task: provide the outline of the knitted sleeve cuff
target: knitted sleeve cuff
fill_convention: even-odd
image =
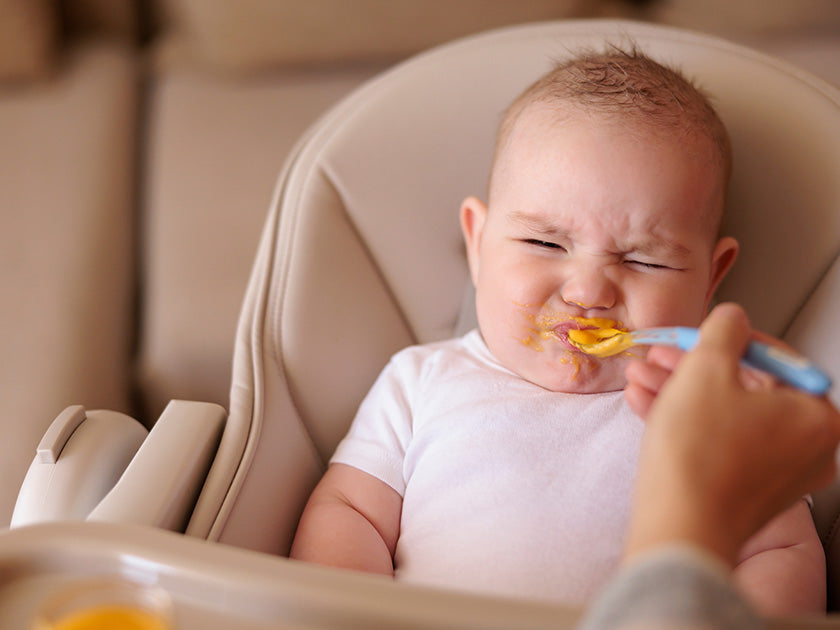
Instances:
[[[714,628],[718,630],[757,630],[765,627],[764,623],[735,590],[729,578],[731,569],[709,554],[688,545],[673,545],[651,552],[623,568],[592,603],[582,621],[580,630],[677,630],[686,630]]]

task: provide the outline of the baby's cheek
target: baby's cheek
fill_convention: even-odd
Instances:
[[[704,317],[705,296],[701,293],[696,291],[686,291],[684,287],[674,286],[665,291],[659,291],[636,295],[627,305],[629,318],[632,323],[629,327],[635,329],[663,326],[681,325],[686,326],[698,326]]]

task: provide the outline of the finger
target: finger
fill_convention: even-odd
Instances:
[[[653,363],[638,360],[629,362],[625,370],[625,375],[629,384],[635,385],[656,394],[662,387],[670,375],[672,370]]]
[[[654,346],[649,349],[646,358],[648,362],[670,371],[674,370],[679,362],[684,357],[685,352],[675,347],[667,346]]]
[[[745,390],[753,392],[770,390],[778,385],[777,380],[771,375],[765,372],[751,368],[742,366],[739,375],[739,382]]]
[[[700,338],[697,348],[718,353],[725,363],[720,366],[727,369],[731,373],[738,368],[738,363],[745,350],[750,338],[751,330],[747,316],[741,307],[733,303],[722,303],[713,309],[700,328]]]
[[[646,419],[656,397],[655,393],[634,384],[628,384],[624,391],[624,395],[625,399],[632,411],[642,419]]]

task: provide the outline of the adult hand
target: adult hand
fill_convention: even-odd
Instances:
[[[625,389],[625,398],[633,411],[643,419],[647,418],[650,409],[658,393],[676,368],[679,362],[685,354],[682,350],[668,346],[654,346],[649,349],[644,359],[635,360],[628,364],[626,371],[627,385]]]
[[[678,348],[667,346],[655,346],[649,349],[644,359],[636,360],[627,365],[626,374],[628,383],[624,393],[631,408],[642,418],[646,418],[659,391],[686,353]],[[744,387],[749,390],[767,389],[777,385],[776,380],[770,374],[742,366],[739,372],[739,379]],[[791,347],[780,340],[760,331],[751,330],[750,339],[759,341],[795,352]]]
[[[738,362],[751,336],[750,325],[741,307],[731,304],[717,306],[701,327],[701,340],[695,349],[680,359],[676,355],[656,352],[653,359],[663,362],[652,373],[660,375],[659,394],[647,400],[647,426],[641,452],[634,507],[627,546],[628,558],[663,543],[682,542],[701,546],[732,565],[739,547],[772,517],[806,493],[829,482],[835,475],[835,451],[840,440],[840,415],[827,400],[767,382],[761,387],[745,387]],[[635,385],[631,379],[627,399],[632,400]]]

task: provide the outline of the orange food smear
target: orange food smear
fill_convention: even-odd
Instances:
[[[525,312],[530,325],[527,329],[527,335],[519,340],[522,344],[538,352],[545,351],[544,342],[555,343],[561,341],[554,329],[561,323],[570,321],[578,324],[580,328],[585,328],[602,330],[607,329],[626,331],[625,327],[618,321],[607,318],[585,318],[562,313],[554,314],[540,314],[536,315]],[[588,362],[594,360],[576,350],[566,349],[566,353],[556,360],[562,364],[570,364],[574,366],[575,370],[573,378],[577,377],[583,362]],[[520,305],[524,309],[528,309],[528,305]]]

